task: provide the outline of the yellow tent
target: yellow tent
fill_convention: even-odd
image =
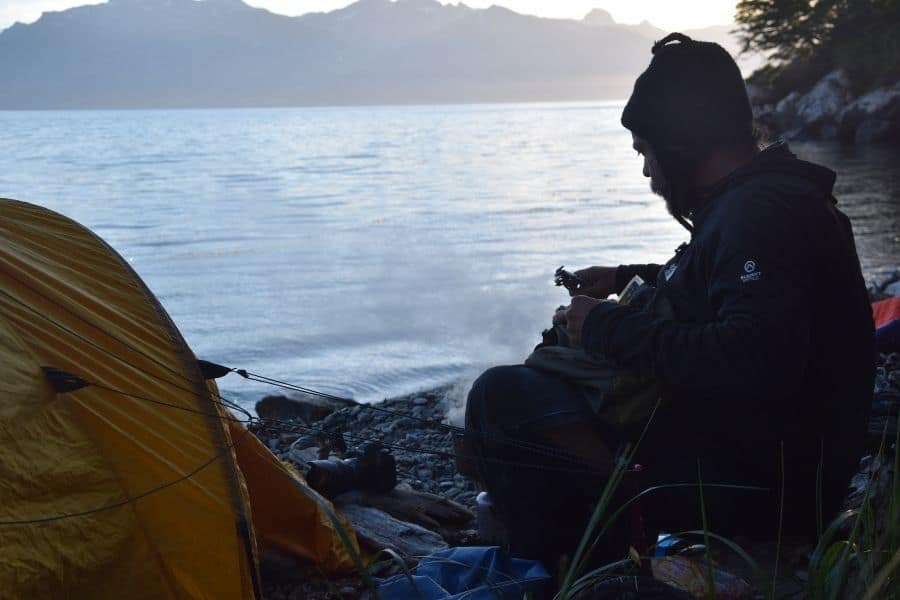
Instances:
[[[258,554],[269,549],[304,559],[329,572],[353,568],[349,554],[340,540],[331,506],[282,465],[224,406],[213,383],[204,380],[196,359],[161,305],[128,264],[106,243],[79,224],[43,208],[12,200],[0,200],[0,597],[179,598],[252,598],[260,596]]]

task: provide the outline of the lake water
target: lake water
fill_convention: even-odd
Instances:
[[[468,377],[488,364],[523,360],[566,295],[551,284],[555,267],[666,260],[687,235],[666,213],[661,200],[651,195],[627,133],[618,123],[622,103],[241,110],[0,112],[0,195],[38,203],[70,216],[97,232],[127,259],[161,300],[199,357],[361,400],[374,400]],[[798,143],[796,152],[839,171],[838,197],[854,222],[865,268],[900,263],[900,152]],[[249,404],[274,390],[230,376],[221,381],[222,394]]]

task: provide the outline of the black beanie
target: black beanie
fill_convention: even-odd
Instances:
[[[680,33],[674,33],[655,43],[652,49],[653,57],[648,68],[636,80],[633,92],[622,114],[621,122],[628,129],[649,142],[656,152],[678,148],[693,154],[721,144],[752,139],[752,111],[742,76],[735,62],[725,49],[715,43],[696,41]]]

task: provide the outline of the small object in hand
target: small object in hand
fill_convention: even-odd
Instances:
[[[630,303],[636,293],[645,283],[641,276],[635,275],[629,282],[619,295],[619,304],[626,304]]]
[[[560,266],[555,272],[554,281],[556,286],[563,286],[571,292],[580,291],[578,290],[585,285],[582,279],[576,275],[564,269],[564,266]]]

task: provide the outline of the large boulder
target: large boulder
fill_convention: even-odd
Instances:
[[[850,81],[845,71],[837,70],[830,73],[823,78],[806,94],[798,100],[796,108],[799,117],[807,124],[812,124],[827,119],[836,119],[841,112],[852,100],[852,94],[850,90]]]
[[[261,419],[281,421],[286,420],[299,420],[309,425],[325,418],[337,410],[353,405],[352,401],[326,398],[309,395],[290,397],[278,395],[276,396],[267,396],[256,403],[255,408],[257,414]]]
[[[844,108],[839,117],[841,139],[845,141],[854,141],[858,143],[872,143],[900,141],[900,81],[893,86],[879,88],[861,96]]]
[[[759,122],[773,133],[789,139],[837,139],[839,130],[839,118],[843,110],[853,99],[850,87],[850,81],[845,71],[839,69],[830,73],[821,79],[807,93],[792,92],[776,103],[773,111],[765,111],[757,117]]]
[[[830,73],[823,78],[808,92],[797,100],[794,109],[796,114],[797,126],[790,137],[800,138],[837,139],[838,135],[838,119],[842,111],[852,100],[852,94],[850,88],[850,81],[845,71],[837,70]]]

